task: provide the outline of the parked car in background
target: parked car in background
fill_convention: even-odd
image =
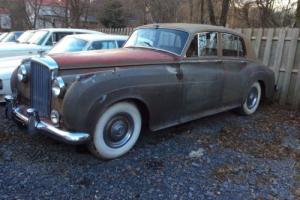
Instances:
[[[183,24],[156,24],[139,27],[135,30],[122,49],[86,52],[71,54],[55,54],[47,56],[35,57],[28,60],[24,60],[12,76],[13,95],[6,97],[6,103],[7,116],[27,125],[29,132],[33,133],[39,131],[61,140],[74,144],[88,144],[91,151],[98,157],[106,159],[112,159],[123,155],[133,147],[140,135],[142,124],[154,131],[180,124],[206,116],[232,109],[240,109],[241,114],[250,115],[255,113],[262,98],[272,98],[274,90],[274,73],[267,67],[259,63],[255,57],[249,40],[239,33],[226,28],[205,25]]]
[[[13,31],[15,32],[11,32],[6,35],[5,38],[4,37],[1,41],[1,43],[13,42],[17,42],[15,41],[24,33],[21,31]]]
[[[45,52],[49,51],[57,42],[65,36],[75,34],[85,34],[83,33],[92,34],[103,34],[103,33],[95,31],[88,30],[82,29],[70,29],[68,28],[64,29],[52,28],[50,29],[41,29],[35,32],[26,43],[27,44],[21,43],[1,45],[0,46],[0,58],[7,57],[16,56],[31,55],[29,56],[36,55],[41,51]]]
[[[24,44],[28,43],[28,42],[32,36],[33,36],[36,31],[37,30],[28,30],[24,32],[15,42],[16,43],[22,43]],[[7,43],[2,43],[2,45],[3,45]]]
[[[50,56],[52,54],[72,53],[86,51],[109,49],[120,48],[125,43],[129,36],[114,35],[94,34],[79,34],[77,35],[70,35],[65,37],[52,48],[49,52]],[[11,95],[10,80],[12,74],[15,69],[21,64],[22,60],[31,57],[26,55],[24,56],[18,56],[14,57],[0,58],[0,102],[4,102],[4,95]]]
[[[34,30],[27,30],[29,31],[25,31],[16,41],[6,42],[4,42],[0,43],[0,46],[6,45],[5,46],[18,43],[25,44],[27,44],[29,40],[33,35],[36,31]]]
[[[64,38],[52,48],[49,52],[49,54],[65,53],[83,51],[97,50],[110,49],[121,48],[128,38],[128,36],[116,35],[110,35],[88,34],[81,34],[79,35],[73,35],[67,36]]]
[[[1,34],[0,37],[0,43],[1,45],[1,41],[6,37],[8,33],[6,32],[5,32]]]

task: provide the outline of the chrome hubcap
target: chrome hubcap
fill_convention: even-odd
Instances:
[[[104,129],[104,140],[107,145],[112,148],[119,148],[125,145],[130,139],[133,133],[134,128],[134,124],[133,120],[131,116],[125,113],[121,113],[111,118],[106,125]]]
[[[258,92],[257,88],[253,87],[250,91],[248,96],[247,99],[247,107],[250,109],[254,108],[257,105],[258,101]]]

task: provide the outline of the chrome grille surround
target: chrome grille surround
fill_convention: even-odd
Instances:
[[[31,108],[37,109],[39,116],[44,117],[49,117],[51,109],[51,100],[52,96],[51,91],[52,80],[53,80],[57,73],[58,67],[55,61],[51,58],[47,56],[42,56],[38,57],[35,57],[30,60],[30,98]]]

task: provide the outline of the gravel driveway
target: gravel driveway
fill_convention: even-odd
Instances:
[[[180,126],[155,133],[144,132],[135,148],[127,155],[119,159],[111,161],[103,161],[95,159],[84,147],[77,147],[63,144],[41,135],[32,137],[25,134],[12,123],[4,118],[4,108],[0,106],[0,199],[128,199],[280,199],[295,199],[300,198],[300,113],[290,111],[277,105],[263,105],[255,116],[247,117],[240,116],[232,112],[228,112],[209,117]]]

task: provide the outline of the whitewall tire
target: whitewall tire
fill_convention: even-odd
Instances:
[[[259,83],[260,82],[255,82],[250,88],[250,89],[245,100],[245,102],[243,102],[241,109],[241,113],[245,115],[250,115],[254,114],[257,110],[261,100],[262,92],[261,87]]]
[[[141,131],[142,121],[140,112],[134,104],[126,102],[122,102],[113,105],[106,110],[100,117],[96,123],[93,136],[93,140],[89,146],[90,150],[98,157],[104,159],[113,159],[121,156],[127,153],[135,144],[139,137]]]

